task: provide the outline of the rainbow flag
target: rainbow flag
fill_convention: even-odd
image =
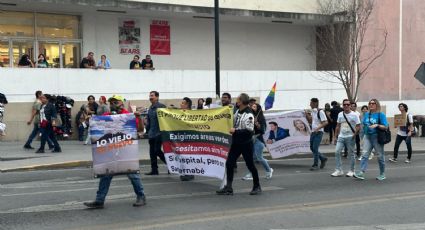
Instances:
[[[275,82],[265,101],[265,110],[268,110],[272,108],[273,106],[274,101],[275,97],[276,87],[276,82]]]

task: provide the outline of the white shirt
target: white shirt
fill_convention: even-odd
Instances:
[[[397,127],[397,135],[403,136],[407,136],[408,131],[408,127],[404,126],[400,126],[402,127]],[[413,115],[408,113],[407,115],[407,119],[408,119],[410,124],[413,125]]]
[[[354,132],[356,128],[356,125],[360,125],[361,122],[360,122],[360,118],[359,115],[356,112],[350,111],[350,113],[347,114],[347,113],[344,113],[344,111],[338,114],[337,123],[340,124],[340,133],[339,134],[340,137],[344,137],[345,139],[346,137],[352,137],[354,134],[349,125],[348,125],[351,124],[351,126],[353,128]],[[349,121],[349,124],[347,123],[347,120]],[[345,119],[346,116],[347,120]],[[345,114],[345,117],[344,117],[344,114]]]
[[[319,121],[318,114],[318,109],[316,108],[312,110],[312,130],[315,130],[321,123],[322,122],[327,121],[327,118],[325,113],[324,110],[320,110],[320,119]],[[324,127],[317,131],[319,131],[323,132],[324,131]]]

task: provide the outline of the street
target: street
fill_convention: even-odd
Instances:
[[[416,154],[411,164],[406,164],[401,161],[396,164],[387,163],[387,180],[380,182],[374,179],[378,173],[376,158],[372,160],[364,182],[345,177],[334,178],[330,176],[334,168],[334,159],[330,158],[325,169],[315,172],[310,172],[311,159],[274,160],[270,162],[275,172],[271,180],[266,180],[262,166],[257,164],[260,174],[263,193],[257,197],[248,195],[253,182],[240,180],[247,170],[243,162],[239,162],[234,185],[235,194],[231,196],[219,196],[214,193],[221,183],[218,179],[197,177],[192,182],[181,182],[177,175],[167,175],[165,167],[161,165],[159,176],[141,176],[147,197],[147,206],[136,208],[131,205],[135,199],[131,184],[125,176],[118,176],[113,179],[104,210],[88,210],[81,203],[95,199],[98,180],[92,178],[91,169],[82,168],[45,171],[10,172],[0,174],[1,193],[0,206],[0,229],[164,229],[313,229],[317,228],[330,229],[425,229],[424,221],[425,211],[424,199],[425,195],[425,154]],[[150,169],[146,166],[142,166],[142,174]],[[349,162],[344,158],[344,168]]]

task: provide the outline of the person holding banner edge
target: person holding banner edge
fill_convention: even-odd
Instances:
[[[104,208],[104,204],[106,196],[109,190],[113,175],[104,175],[100,177],[99,185],[95,201],[91,202],[84,202],[84,205],[90,208],[95,209],[99,209]],[[137,196],[136,201],[132,206],[136,207],[142,206],[146,204],[146,198],[141,180],[140,173],[132,173],[127,175],[133,186],[134,191]],[[126,114],[130,113],[124,108],[124,98],[119,95],[114,95],[107,100],[110,102],[110,112],[103,113],[103,115]],[[133,114],[136,116],[136,127],[138,132],[144,132],[144,126],[142,118],[140,113],[137,112]]]
[[[185,110],[191,110],[192,106],[192,100],[190,98],[186,97],[184,97],[181,102],[180,107],[180,109]],[[181,175],[180,178],[181,181],[189,181],[194,180],[194,175]]]
[[[319,147],[323,136],[324,128],[328,123],[326,115],[324,111],[318,109],[319,104],[319,100],[316,98],[312,98],[310,101],[310,105],[312,112],[310,113],[306,112],[306,117],[308,121],[312,127],[312,132],[310,136],[310,148],[313,154],[314,162],[310,169],[312,171],[319,170],[318,162],[320,158],[321,163],[320,165],[320,169],[324,168],[328,159],[322,155],[319,151]]]
[[[234,166],[238,158],[242,154],[247,166],[251,173],[253,178],[253,190],[248,194],[252,195],[256,195],[261,193],[261,188],[259,183],[259,179],[258,172],[254,164],[253,155],[254,148],[253,144],[254,124],[254,116],[251,109],[249,107],[249,97],[246,93],[241,93],[237,99],[237,103],[239,106],[239,108],[235,114],[234,127],[228,132],[232,134],[232,141],[230,149],[226,163],[227,179],[227,184],[221,189],[215,192],[219,195],[233,195],[233,190],[232,185],[234,174]]]

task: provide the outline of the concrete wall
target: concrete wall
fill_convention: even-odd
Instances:
[[[221,69],[226,70],[315,70],[316,66],[314,27],[282,24],[237,22],[223,21],[220,28],[221,41]],[[214,55],[214,29],[213,20],[203,19],[159,18],[169,20],[171,29],[171,55],[153,55],[152,58],[157,69],[211,70],[215,68]],[[95,59],[99,60],[102,54],[107,55],[113,67],[127,69],[133,57],[132,55],[120,55],[118,41],[118,17],[139,19],[141,26],[141,47],[142,57],[150,53],[150,23],[153,18],[140,16],[136,17],[95,13],[84,13],[82,17],[83,51],[84,57],[90,51],[95,52]]]

